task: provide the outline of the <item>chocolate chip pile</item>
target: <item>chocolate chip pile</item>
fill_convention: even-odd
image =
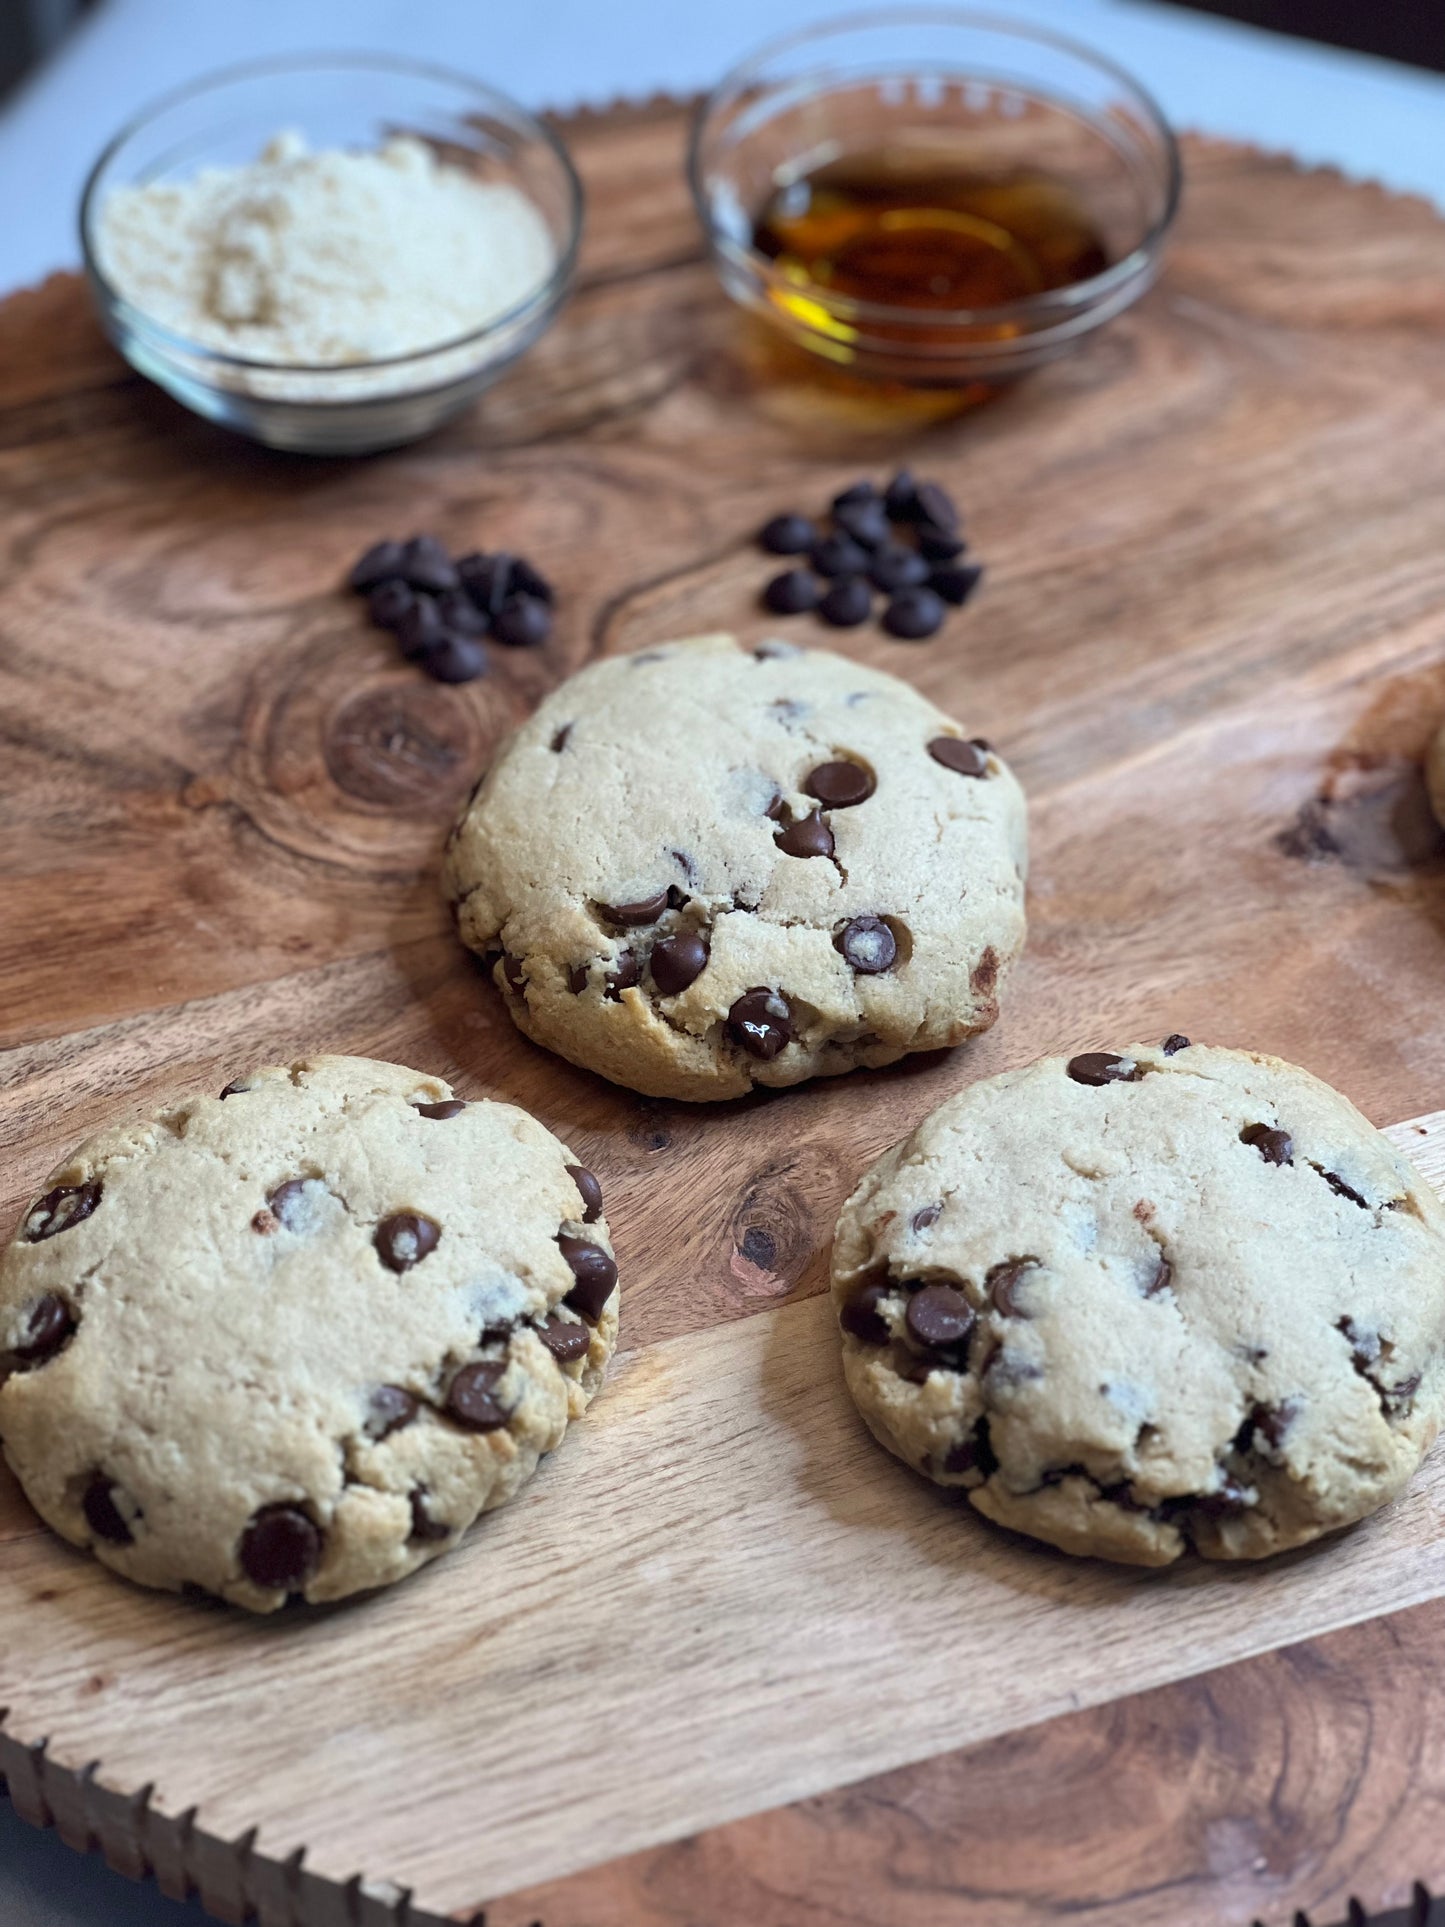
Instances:
[[[825,531],[801,513],[775,515],[759,532],[759,545],[772,555],[806,555],[809,565],[789,568],[768,581],[761,595],[764,606],[775,615],[813,612],[834,627],[856,627],[873,617],[875,590],[887,598],[881,618],[881,628],[896,638],[913,641],[929,638],[941,627],[949,606],[961,607],[976,590],[984,569],[960,560],[966,549],[959,512],[951,496],[936,482],[918,482],[904,469],[881,492],[867,479],[854,484],[832,499],[831,528]]]
[[[554,593],[548,581],[525,559],[505,553],[472,552],[454,559],[436,537],[422,534],[403,542],[383,540],[370,547],[351,569],[347,586],[366,597],[372,622],[395,635],[404,656],[441,682],[462,683],[483,675],[489,666],[484,636],[509,647],[538,647],[551,634]]]

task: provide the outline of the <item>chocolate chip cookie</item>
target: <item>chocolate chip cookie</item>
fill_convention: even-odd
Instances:
[[[889,1449],[941,1485],[959,1487],[985,1516],[1073,1553],[1162,1566],[1192,1548],[1211,1558],[1260,1558],[1357,1521],[1401,1492],[1435,1438],[1445,1402],[1445,1208],[1418,1174],[1344,1098],[1306,1072],[1268,1056],[1197,1046],[1176,1035],[1159,1046],[1054,1058],[975,1084],[944,1104],[872,1168],[842,1211],[832,1269],[848,1385],[872,1432]]]
[[[224,1089],[87,1140],[55,1171],[0,1259],[0,1427],[6,1458],[38,1512],[58,1532],[132,1580],[168,1590],[197,1588],[262,1613],[296,1595],[315,1603],[390,1584],[454,1546],[479,1513],[510,1500],[597,1392],[617,1334],[617,1278],[597,1180],[538,1122],[510,1104],[460,1101],[443,1082],[396,1065],[342,1056],[253,1070]]]
[[[785,1085],[956,1043],[995,1021],[1001,987],[1024,938],[1025,809],[1020,788],[998,755],[897,679],[830,654],[773,642],[745,650],[728,636],[709,636],[594,664],[560,686],[504,747],[451,834],[444,879],[463,941],[484,957],[518,1027],[571,1061],[646,1094],[700,1100],[733,1098],[756,1084]]]

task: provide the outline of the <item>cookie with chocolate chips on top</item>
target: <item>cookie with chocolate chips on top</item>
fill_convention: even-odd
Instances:
[[[515,1022],[527,1035],[573,1062],[648,1095],[700,1100],[733,1098],[757,1083],[782,1086],[957,1043],[990,1025],[1024,934],[1025,806],[1018,784],[998,755],[898,679],[830,654],[770,641],[752,649],[713,635],[595,663],[561,685],[503,748],[450,836],[444,878],[462,940],[483,956]]]
[[[1191,1549],[1217,1559],[1261,1558],[1356,1522],[1400,1493],[1435,1440],[1445,1406],[1445,1209],[1431,1188],[1346,1099],[1306,1072],[1272,1057],[1193,1044],[1177,1033],[1160,1045],[1053,1058],[979,1082],[947,1101],[869,1171],[841,1213],[831,1266],[848,1386],[879,1442],[939,1484],[960,1488],[986,1517],[1072,1553],[1164,1566]]]
[[[142,1121],[89,1138],[59,1167],[0,1258],[0,1431],[7,1461],[45,1522],[129,1579],[164,1590],[198,1589],[262,1613],[297,1596],[313,1604],[388,1585],[455,1546],[477,1515],[511,1499],[597,1393],[617,1336],[617,1274],[596,1177],[535,1119],[509,1104],[458,1100],[442,1081],[396,1065],[358,1058],[322,1057],[257,1070]]]

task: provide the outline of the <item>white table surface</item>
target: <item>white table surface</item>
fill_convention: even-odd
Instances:
[[[473,71],[534,105],[565,106],[701,88],[761,39],[842,10],[844,0],[484,0],[108,0],[0,115],[0,290],[7,291],[77,262],[73,216],[86,170],[104,139],[149,99],[225,63],[286,51],[344,47],[405,53]],[[987,0],[987,8],[1085,38],[1131,68],[1151,87],[1176,125],[1251,140],[1445,203],[1445,77],[1283,39],[1169,7],[1128,0]],[[199,1906],[173,1904],[30,1830],[0,1800],[0,1922],[5,1927],[184,1927],[203,1918]]]

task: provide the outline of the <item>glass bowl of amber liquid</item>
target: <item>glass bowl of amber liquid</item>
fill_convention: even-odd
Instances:
[[[1066,353],[1140,297],[1156,277],[1180,197],[1179,148],[1158,106],[1129,75],[1082,45],[980,14],[929,7],[856,15],[773,42],[729,72],[696,111],[689,152],[689,183],[725,291],[803,348],[852,374],[942,389],[1001,384]]]

